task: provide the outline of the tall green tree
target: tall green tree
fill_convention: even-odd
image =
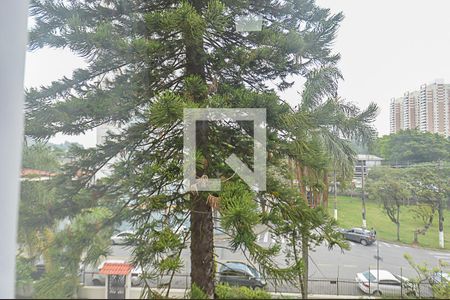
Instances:
[[[34,175],[29,175],[29,177],[25,177],[21,183],[19,214],[18,235],[19,251],[26,257],[32,260],[37,259],[45,247],[45,232],[54,228],[54,221],[55,217],[50,209],[56,200],[56,194],[48,179],[42,180]],[[22,164],[24,168],[36,169],[41,171],[56,172],[60,167],[59,157],[62,156],[60,152],[49,146],[44,143],[37,143],[30,146],[25,145],[23,152]]]
[[[328,181],[329,171],[338,169],[344,175],[353,174],[353,170],[356,154],[352,146],[352,140],[365,145],[375,139],[376,133],[373,125],[378,109],[377,104],[371,103],[366,109],[362,109],[351,103],[337,97],[337,81],[343,77],[335,65],[330,64],[326,66],[308,74],[308,78],[297,109],[287,119],[286,123],[294,141],[291,146],[290,153],[296,158],[299,171],[297,176],[298,182],[302,184],[302,178],[308,174],[308,168],[315,171],[316,183],[320,182],[324,186],[321,190],[323,194],[324,205],[328,206]],[[306,187],[302,187],[303,193]]]
[[[59,160],[63,157],[63,151],[59,150],[44,143],[36,143],[31,145],[25,145],[23,150],[22,163],[23,168],[35,169],[43,171],[54,172],[60,168],[60,164]]]
[[[93,206],[88,209],[80,209],[84,203],[92,202],[92,193],[85,190],[80,191],[77,196],[77,204],[66,201],[57,189],[58,183],[47,177],[43,178],[31,175],[22,179],[21,186],[21,195],[19,211],[18,241],[19,247],[17,262],[18,276],[17,280],[18,286],[26,291],[32,285],[36,298],[70,298],[76,295],[76,289],[78,285],[80,265],[96,262],[99,257],[107,255],[114,217],[112,219],[112,207],[108,208],[107,203],[99,203],[98,207]],[[67,158],[65,152],[43,143],[37,143],[30,146],[25,145],[23,159],[23,166],[29,168],[57,173],[61,166],[61,160]],[[29,279],[35,270],[36,263],[43,263],[45,268],[44,276],[35,281]]]
[[[434,162],[442,160],[446,161],[450,160],[450,139],[438,134],[435,134],[427,132],[421,132],[417,130],[405,130],[395,134],[387,135],[377,139],[371,146],[371,151],[375,154],[383,158],[393,164],[412,164],[428,162]]]
[[[381,204],[383,211],[396,226],[397,236],[397,241],[400,241],[400,215],[401,207],[407,204],[412,195],[410,186],[408,181],[406,180],[407,170],[401,169],[393,169],[389,167],[379,167],[372,170],[369,176],[367,184],[367,190],[369,195],[369,199],[373,200]]]
[[[284,280],[299,288],[303,299],[308,299],[309,263],[309,250],[312,249],[326,241],[330,249],[336,246],[344,249],[348,249],[348,245],[341,239],[341,236],[336,229],[336,224],[323,207],[311,208],[296,188],[289,188],[273,178],[280,178],[274,176],[269,184],[269,190],[272,194],[268,201],[270,208],[271,208],[263,220],[267,220],[267,225],[277,238],[277,242],[285,241],[285,248],[283,251],[286,257],[287,268],[281,270]]]
[[[17,292],[28,290],[33,281],[32,276],[36,270],[35,265],[41,255],[45,255],[46,251],[47,241],[48,234],[54,230],[54,220],[49,209],[51,205],[55,202],[55,191],[50,186],[48,181],[41,181],[31,174],[30,177],[23,178],[21,182],[19,209],[19,216],[17,240],[18,246],[16,265],[17,272],[16,279]],[[23,167],[45,171],[56,171],[59,167],[58,156],[56,151],[45,144],[38,143],[31,146],[25,145],[23,152]]]
[[[429,216],[428,218],[429,222],[425,225],[426,230],[431,224],[435,211],[438,212],[439,240],[439,244],[441,248],[444,248],[444,209],[450,198],[450,166],[441,162],[436,164],[424,164],[415,166],[410,169],[408,173],[410,181],[413,187],[413,193],[421,204],[425,204],[426,205],[421,207],[430,207],[431,209],[424,212],[418,212],[423,216]],[[417,242],[417,233],[415,233],[414,241]],[[427,211],[431,211],[428,214]]]
[[[182,109],[186,107],[259,107],[268,109],[268,132],[271,140],[277,140],[279,116],[284,110],[277,95],[266,86],[267,81],[276,82],[279,90],[292,86],[288,79],[293,75],[305,76],[315,68],[338,60],[339,56],[332,53],[331,48],[342,14],[332,15],[329,10],[317,7],[313,0],[291,1],[262,1],[208,0],[167,1],[153,0],[63,1],[33,0],[30,12],[37,22],[30,34],[30,49],[46,47],[67,48],[86,59],[87,67],[75,71],[71,78],[64,78],[40,89],[32,89],[27,92],[27,134],[43,140],[58,133],[74,135],[81,134],[102,124],[114,123],[123,125],[120,134],[110,134],[105,144],[94,149],[75,149],[73,163],[67,166],[65,181],[61,180],[60,185],[65,187],[66,201],[73,203],[76,193],[87,186],[98,191],[96,199],[107,194],[122,200],[124,206],[132,205],[132,220],[138,228],[136,258],[141,263],[153,262],[158,269],[165,272],[174,270],[180,266],[175,255],[182,246],[170,231],[187,218],[191,219],[191,281],[212,298],[214,289],[213,223],[211,199],[221,195],[202,192],[185,193],[182,183]],[[233,127],[203,122],[197,125],[198,162],[197,177],[230,178],[234,174],[218,159],[234,153],[251,166],[252,155],[242,132],[249,132],[247,124],[237,124]],[[235,23],[236,17],[251,14],[262,16],[263,28],[258,32],[237,32]],[[97,171],[119,154],[123,155],[114,168],[112,179],[92,186],[90,181]],[[165,230],[155,230],[156,224],[146,223],[155,211],[164,212],[164,218],[158,222]],[[162,232],[167,232],[162,242],[155,250],[151,242]],[[170,252],[166,260],[157,259],[156,253]],[[75,210],[80,210],[86,204],[73,206]],[[74,174],[82,174],[77,180],[72,180]],[[268,148],[276,152],[275,143]]]
[[[351,146],[351,140],[356,140],[362,143],[371,141],[375,135],[375,131],[372,125],[377,112],[377,105],[371,104],[364,111],[354,105],[336,97],[338,80],[342,77],[339,71],[333,64],[329,64],[310,73],[307,79],[300,103],[297,108],[284,118],[286,132],[285,155],[289,158],[292,173],[297,182],[298,194],[303,201],[314,207],[319,206],[328,207],[328,171],[339,168],[344,175],[353,172],[354,161],[356,154]],[[316,245],[316,239],[309,233],[317,228],[314,222],[303,222],[298,233],[300,243],[302,268],[300,277],[303,298],[307,298],[308,282],[308,265],[309,249]],[[324,228],[332,225],[329,219],[324,218]],[[318,215],[319,220],[321,215],[319,210]],[[298,250],[294,246],[292,251]]]

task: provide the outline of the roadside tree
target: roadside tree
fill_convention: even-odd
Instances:
[[[444,248],[444,210],[450,196],[450,169],[449,164],[439,163],[437,164],[431,164],[417,165],[408,169],[408,177],[411,184],[414,197],[417,199],[419,205],[416,209],[416,211],[421,218],[429,221],[427,221],[423,230],[419,229],[415,232],[414,241],[417,242],[417,234],[424,234],[431,224],[433,220],[434,212],[438,211],[439,239],[439,244],[441,248]],[[424,208],[424,210],[420,210],[420,208]]]
[[[397,237],[397,241],[400,241],[400,215],[401,207],[406,205],[411,196],[411,188],[405,176],[406,176],[407,170],[401,169],[395,169],[388,167],[379,167],[371,170],[367,184],[367,190],[369,195],[369,199],[376,201],[381,204],[383,211],[396,226]]]

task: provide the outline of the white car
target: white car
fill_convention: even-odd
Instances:
[[[136,233],[133,231],[123,231],[111,237],[111,241],[113,245],[125,245],[130,243],[130,238]]]
[[[414,287],[411,283],[407,278],[396,275],[386,270],[381,270],[377,271],[376,269],[357,274],[355,279],[358,284],[359,288],[366,294],[382,295],[389,296],[398,296],[405,295],[412,296],[416,294]],[[379,278],[377,278],[377,273],[379,274]]]

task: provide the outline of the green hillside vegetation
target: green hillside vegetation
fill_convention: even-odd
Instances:
[[[377,235],[380,240],[391,241],[396,241],[396,227],[382,211],[380,204],[372,202],[366,202],[367,220],[368,229],[372,227],[377,231]],[[362,223],[361,210],[362,205],[360,197],[354,197],[338,196],[338,225],[344,228],[361,227]],[[404,206],[401,211],[400,218],[402,223],[401,227],[400,236],[401,242],[407,244],[412,244],[414,235],[413,231],[422,225],[414,216],[410,207]],[[438,221],[435,215],[435,220],[426,234],[419,236],[419,245],[425,247],[438,248]],[[450,221],[444,223],[445,245],[445,249],[450,250]],[[446,209],[444,220],[450,220],[450,212]],[[330,214],[333,214],[333,205],[329,205]],[[331,198],[330,203],[334,200]]]

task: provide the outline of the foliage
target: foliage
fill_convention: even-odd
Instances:
[[[397,240],[400,241],[400,212],[401,206],[406,205],[411,197],[411,188],[405,176],[406,176],[407,170],[401,169],[394,169],[387,167],[379,167],[371,170],[367,184],[367,191],[369,195],[369,199],[380,203],[384,212],[395,225],[396,223],[397,231]]]
[[[352,174],[356,154],[351,145],[351,139],[363,144],[370,142],[375,137],[375,131],[371,124],[374,120],[378,109],[376,105],[372,103],[364,110],[337,97],[337,82],[341,77],[340,73],[334,66],[329,65],[312,72],[307,77],[305,88],[301,96],[301,102],[292,113],[287,115],[283,118],[285,135],[285,149],[284,153],[289,162],[288,175],[283,180],[290,180],[291,190],[294,186],[294,177],[299,191],[290,190],[290,194],[286,194],[287,188],[277,189],[273,194],[277,204],[277,208],[272,208],[271,212],[278,213],[272,221],[274,225],[276,234],[288,239],[288,247],[286,251],[287,260],[294,275],[288,278],[290,282],[299,286],[302,294],[302,298],[308,298],[308,273],[309,249],[326,240],[330,247],[337,245],[343,248],[347,248],[335,231],[335,223],[326,212],[328,205],[329,178],[328,173],[330,169],[338,173],[342,182]],[[319,206],[325,207],[323,211]],[[311,209],[307,204],[316,209]]]
[[[233,287],[226,285],[220,284],[216,288],[217,299],[272,299],[271,295],[267,292],[259,289],[253,290],[249,288],[245,287]]]
[[[55,216],[53,213],[52,207],[55,203],[55,191],[50,186],[48,182],[40,181],[23,181],[21,184],[21,198],[19,206],[19,216],[18,237],[18,241],[21,248],[27,256],[37,258],[45,247],[45,232],[49,229],[53,229],[55,225]]]
[[[34,286],[35,292],[32,298],[39,299],[68,299],[72,298],[75,294],[78,283],[79,278],[67,270],[63,268],[59,269],[54,269],[50,271],[45,273],[44,277],[38,281]]]
[[[24,257],[18,256],[16,260],[16,289],[19,290],[28,286],[32,283],[33,279],[32,275],[35,270],[35,268],[33,268],[32,264],[29,259],[28,259]]]
[[[223,227],[231,236],[231,247],[248,251],[250,259],[258,262],[262,271],[281,281],[297,280],[299,272],[307,273],[307,249],[327,239],[331,245],[340,245],[333,230],[334,224],[323,210],[306,206],[306,186],[317,194],[327,191],[327,173],[331,163],[345,174],[351,172],[354,155],[349,140],[370,140],[375,132],[371,124],[378,108],[373,103],[365,110],[336,97],[337,83],[342,76],[336,67],[339,57],[331,48],[343,16],[318,7],[313,0],[291,1],[239,1],[233,0],[143,1],[65,1],[33,0],[30,13],[37,21],[30,33],[30,49],[48,47],[67,48],[86,59],[87,67],[75,71],[71,78],[64,78],[48,86],[27,90],[26,133],[38,139],[46,139],[60,133],[73,135],[82,134],[102,124],[114,124],[121,128],[118,133],[109,133],[104,144],[92,149],[71,148],[71,161],[64,166],[64,174],[56,179],[58,200],[66,215],[84,228],[91,223],[103,235],[101,223],[85,222],[81,219],[101,205],[109,209],[108,213],[96,211],[94,220],[108,224],[127,217],[136,229],[134,263],[142,267],[146,278],[162,277],[179,271],[183,265],[179,255],[191,239],[191,282],[211,298],[214,294],[213,210],[219,210]],[[233,153],[249,166],[253,166],[252,128],[248,122],[198,122],[196,131],[198,148],[196,168],[197,178],[221,178],[224,191],[215,193],[187,192],[183,180],[183,108],[266,108],[269,160],[268,191],[256,193],[243,184],[223,161]],[[280,248],[264,248],[257,244],[253,225],[262,223],[287,238],[293,236],[292,247],[302,246],[302,258],[296,258],[284,269],[273,260]],[[277,93],[294,85],[288,78],[303,76],[307,81],[296,110],[284,103]],[[263,17],[263,29],[258,32],[240,32],[236,30],[235,18],[250,13]],[[66,235],[75,234],[73,253],[68,253],[71,273],[79,255],[95,236],[83,238],[80,231],[67,229]],[[284,163],[287,158],[294,161],[302,170],[302,194],[289,188],[293,173]],[[111,165],[112,174],[106,179],[93,182],[94,175],[106,165]],[[264,202],[272,208],[271,212],[259,211],[257,204]],[[178,229],[190,219],[190,233],[181,233]],[[276,83],[276,89],[269,89],[268,82]],[[56,241],[71,242],[58,235]],[[162,285],[170,290],[171,280]],[[100,245],[94,253],[102,253]]]
[[[45,268],[45,275],[34,284],[35,297],[42,298],[70,298],[75,294],[78,281],[78,274],[81,262],[88,264],[96,262],[100,257],[106,255],[109,247],[109,238],[111,234],[112,216],[111,210],[104,204],[97,207],[85,208],[74,212],[59,192],[57,179],[49,180],[36,180],[32,178],[21,181],[21,199],[19,213],[19,228],[18,232],[19,254],[17,259],[18,281],[29,284],[27,275],[30,270],[34,270],[36,262],[42,258]],[[42,170],[49,170],[51,166],[57,171],[60,167],[60,160],[65,158],[66,153],[54,151],[52,147],[40,143],[30,146],[26,146],[24,158],[30,166]],[[82,202],[92,201],[92,193],[80,192],[77,198],[79,206]]]
[[[437,164],[419,164],[407,169],[407,179],[413,187],[413,196],[416,197],[419,202],[433,204],[437,206],[441,201],[447,199],[449,195],[450,164],[446,163],[439,163]]]
[[[208,299],[207,295],[198,287],[197,288],[196,284],[192,284],[188,299]]]
[[[436,211],[439,211],[439,226],[443,231],[443,207],[448,200],[450,195],[449,184],[449,173],[450,169],[447,164],[439,163],[441,164],[420,164],[401,169],[388,167],[379,167],[372,170],[369,176],[368,187],[369,199],[375,200],[382,204],[383,210],[392,222],[397,225],[397,239],[400,240],[400,207],[405,205],[414,204],[408,208],[411,211],[418,221],[417,225],[423,223],[423,227],[417,228],[414,232],[414,240],[418,244],[418,234],[424,235],[432,224]]]
[[[394,164],[397,163],[408,163],[412,164],[416,163],[431,162],[442,160],[446,161],[450,161],[450,140],[441,135],[427,132],[423,132],[416,130],[405,130],[397,133],[381,137],[376,140],[372,146],[371,152]]]
[[[409,265],[417,272],[418,277],[412,280],[416,285],[426,283],[430,284],[433,292],[433,298],[440,299],[450,299],[450,282],[445,279],[438,283],[434,282],[433,277],[434,273],[442,272],[442,268],[447,266],[439,260],[439,266],[431,268],[426,264],[419,264],[415,263],[411,255],[407,254],[404,254],[404,258],[408,261]]]
[[[342,240],[342,236],[336,231],[336,224],[329,214],[324,211],[322,207],[312,208],[306,205],[304,199],[298,196],[290,197],[280,195],[280,199],[276,208],[273,207],[269,217],[273,225],[272,230],[280,243],[282,239],[286,240],[286,247],[284,250],[286,264],[290,267],[284,271],[291,271],[290,276],[288,281],[295,286],[299,286],[303,298],[307,298],[308,267],[309,249],[312,249],[326,241],[330,249],[337,246],[343,249],[348,249],[348,245]]]
[[[276,81],[278,92],[293,85],[288,79],[295,75],[309,78],[304,97],[312,107],[335,86],[339,73],[334,66],[340,57],[331,48],[343,14],[332,15],[329,10],[318,8],[313,0],[291,1],[237,1],[233,0],[145,1],[63,1],[33,0],[30,13],[37,21],[30,33],[30,49],[48,47],[67,48],[86,59],[87,67],[75,71],[71,78],[64,78],[48,86],[27,91],[26,134],[39,139],[46,139],[58,133],[78,135],[103,124],[121,125],[120,133],[108,135],[104,144],[92,149],[71,148],[72,161],[65,166],[64,176],[57,178],[59,198],[67,209],[66,214],[72,218],[92,207],[104,204],[119,218],[128,217],[136,229],[135,264],[152,269],[146,276],[151,277],[172,274],[181,268],[179,257],[188,237],[176,231],[190,218],[192,281],[210,297],[214,294],[213,224],[211,199],[223,199],[224,224],[233,235],[234,245],[249,250],[267,272],[277,273],[281,279],[286,272],[278,272],[271,259],[275,251],[258,247],[251,226],[262,219],[250,201],[271,196],[266,193],[257,194],[238,188],[236,192],[245,196],[246,201],[227,201],[229,195],[185,192],[182,175],[183,144],[182,108],[203,107],[234,108],[267,108],[268,150],[274,155],[268,165],[276,165],[285,152],[281,150],[284,127],[284,117],[291,110],[266,83]],[[246,122],[229,125],[225,122],[203,123],[197,130],[198,157],[197,174],[199,178],[230,178],[230,187],[239,187],[239,180],[221,159],[234,153],[250,167],[253,163],[253,154],[250,148],[252,131]],[[258,32],[238,32],[235,28],[236,17],[250,12],[264,17],[263,31]],[[92,179],[98,171],[114,160],[110,178],[93,183]],[[330,149],[344,142],[328,133],[327,145]],[[352,121],[365,120],[365,114],[354,114]],[[238,226],[239,215],[249,223]],[[342,125],[345,130],[351,123]]]
[[[25,145],[23,152],[22,164],[23,168],[36,169],[46,171],[50,171],[54,172],[58,170],[60,166],[58,161],[62,156],[64,154],[62,150],[46,145],[48,144],[38,142],[38,143],[29,146]]]
[[[111,219],[112,213],[106,208],[99,207],[83,211],[74,218],[62,230],[54,232],[52,238],[46,243],[48,248],[45,261],[46,273],[35,285],[36,298],[71,298],[75,295],[79,280],[79,271],[82,264],[88,265],[97,263],[99,258],[106,255],[109,247],[109,238],[112,233],[111,227],[105,226],[107,220]]]
[[[444,215],[444,206],[450,198],[450,166],[446,163],[441,162],[436,165],[418,165],[409,169],[408,178],[413,188],[413,194],[422,205],[417,208],[425,208],[425,210],[421,212],[416,211],[416,215],[420,217],[425,222],[425,226],[416,230],[414,234],[415,242],[418,242],[418,234],[424,234],[430,226],[433,220],[434,212],[438,210],[438,216],[439,228],[441,232],[443,231]],[[426,205],[431,208],[427,210]]]

